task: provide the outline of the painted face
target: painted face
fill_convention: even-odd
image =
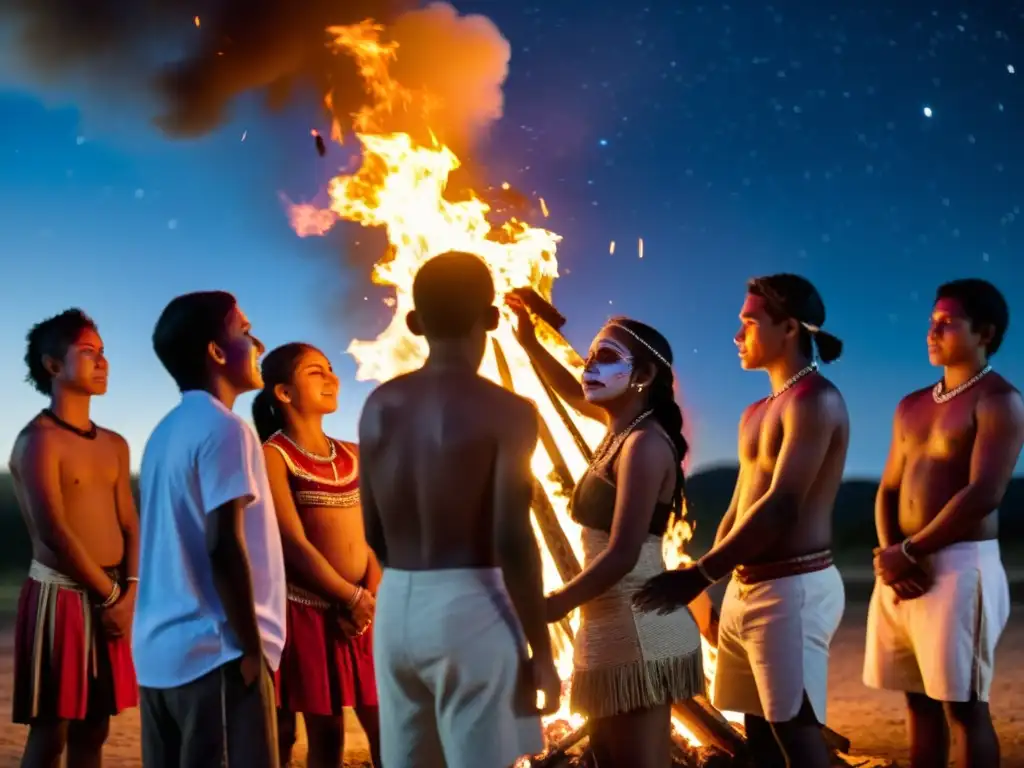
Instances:
[[[595,341],[587,360],[582,379],[584,395],[588,401],[597,403],[610,401],[622,396],[628,390],[634,371],[634,362],[630,350],[616,339],[606,335],[600,335]]]

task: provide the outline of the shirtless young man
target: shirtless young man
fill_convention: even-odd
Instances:
[[[19,504],[32,541],[33,560],[19,599],[15,641],[14,722],[31,725],[21,766],[57,767],[66,748],[68,768],[99,766],[111,716],[138,704],[138,690],[129,649],[138,559],[138,520],[130,486],[129,448],[123,437],[90,421],[90,399],[107,391],[108,365],[96,324],[79,309],[70,309],[35,326],[28,334],[28,378],[38,391],[50,397],[50,404],[19,433],[9,463]]]
[[[875,560],[877,580],[869,612],[864,681],[868,686],[906,692],[912,768],[947,766],[951,730],[956,736],[957,765],[966,768],[997,768],[1001,757],[988,706],[996,644],[1007,623],[1010,606],[1007,577],[1000,559],[997,512],[1024,444],[1024,405],[1019,391],[989,367],[989,359],[1000,349],[1010,316],[1005,299],[994,286],[980,279],[949,282],[938,289],[927,339],[930,363],[944,368],[940,383],[910,394],[899,403],[894,420],[892,445],[876,501],[876,524],[880,545]]]
[[[476,256],[450,252],[427,262],[416,276],[413,289],[415,308],[407,320],[412,333],[426,337],[430,352],[422,368],[382,384],[368,398],[359,423],[360,491],[368,541],[384,567],[377,600],[374,657],[380,706],[383,766],[396,768],[445,765],[449,768],[506,768],[523,754],[535,754],[544,749],[535,690],[543,690],[546,710],[557,709],[560,689],[545,619],[540,556],[530,523],[532,488],[531,460],[538,438],[538,417],[532,404],[477,375],[491,331],[499,320],[490,271]]]
[[[637,602],[649,610],[687,604],[714,582],[733,572],[720,617],[717,670],[712,698],[717,708],[744,713],[750,753],[757,766],[789,766],[793,768],[828,768],[831,759],[820,726],[825,719],[829,646],[844,612],[844,587],[831,555],[833,505],[842,478],[849,437],[848,416],[843,398],[834,385],[818,373],[813,358],[815,344],[823,363],[839,358],[842,342],[821,329],[826,312],[818,291],[801,276],[781,274],[751,280],[740,316],[741,328],[735,338],[743,368],[767,371],[773,394],[745,409],[739,428],[739,476],[732,501],[718,530],[714,547],[697,564],[653,578]]]

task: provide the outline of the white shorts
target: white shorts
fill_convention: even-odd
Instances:
[[[868,687],[924,694],[934,700],[946,702],[988,701],[992,682],[996,646],[1009,618],[1010,600],[1007,577],[1001,561],[998,540],[956,543],[930,557],[927,562],[934,575],[933,586],[920,598],[899,603],[891,588],[876,582],[869,609],[863,681]]]
[[[841,577],[834,565],[824,570],[780,578],[747,586],[734,579],[729,583],[723,602],[719,628],[717,662],[711,699],[717,709],[762,717],[772,723],[788,722],[798,715],[806,693],[819,723],[824,723],[826,712],[829,647],[841,621],[845,607],[845,591]]]
[[[374,642],[374,659],[379,702],[382,764],[388,768],[420,768],[442,766],[449,768],[509,768],[520,756],[540,754],[544,746],[539,715],[522,716],[513,707],[523,681],[522,660],[527,656],[525,639],[499,569],[455,569],[411,572],[385,568],[377,597]]]

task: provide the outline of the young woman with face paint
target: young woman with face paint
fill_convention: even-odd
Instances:
[[[671,347],[661,334],[647,325],[622,317],[610,320],[592,342],[581,382],[546,351],[537,340],[529,311],[516,298],[508,300],[519,319],[518,335],[552,388],[574,409],[606,423],[609,429],[576,487],[571,510],[573,519],[582,526],[585,565],[580,575],[546,598],[547,620],[553,623],[580,607],[581,625],[575,640],[571,707],[590,719],[592,748],[601,768],[661,768],[670,763],[671,731],[670,704],[705,692],[700,631],[686,607],[666,615],[636,613],[631,606],[632,595],[650,578],[665,570],[660,549],[672,512],[681,513],[684,484],[682,464],[687,451],[682,416],[674,397]]]

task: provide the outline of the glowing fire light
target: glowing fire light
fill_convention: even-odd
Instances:
[[[445,198],[446,184],[460,162],[450,149],[434,140],[432,147],[419,144],[408,134],[382,132],[388,116],[398,110],[422,110],[426,116],[433,105],[427,95],[406,89],[390,77],[388,66],[398,45],[379,41],[381,28],[369,21],[349,27],[331,27],[334,50],[354,57],[371,102],[352,117],[355,136],[362,149],[362,164],[354,174],[334,177],[328,184],[329,206],[323,209],[309,204],[289,205],[290,224],[300,236],[323,235],[340,219],[386,230],[388,253],[373,267],[372,280],[394,290],[392,322],[374,341],[354,340],[348,350],[358,363],[357,379],[383,381],[416,368],[425,360],[427,349],[423,339],[409,335],[404,319],[412,306],[412,283],[417,270],[431,257],[452,250],[472,252],[489,265],[499,295],[528,285],[548,301],[558,272],[556,254],[559,235],[511,217],[496,226],[489,221],[490,205],[474,196],[454,202]],[[551,591],[563,584],[562,572],[544,537],[556,525],[578,563],[584,560],[579,526],[569,518],[567,482],[572,485],[587,468],[587,454],[602,438],[605,427],[570,410],[545,387],[515,336],[513,314],[507,307],[482,364],[480,373],[534,401],[550,438],[540,442],[532,459],[533,470],[547,500],[543,510],[535,504],[533,526],[541,546],[545,591]],[[572,673],[572,639],[579,627],[577,611],[565,625],[553,625],[551,630],[560,677],[567,681]],[[539,321],[538,336],[548,351],[579,375],[583,362],[560,335]],[[685,560],[684,547],[692,532],[687,521],[677,520],[665,538],[665,557],[670,568]],[[567,695],[558,713],[547,720],[577,728],[585,722],[583,716],[569,711]],[[676,718],[674,727],[694,745],[700,741]],[[336,120],[331,138],[340,142],[344,132]],[[548,216],[546,203],[540,199],[541,212]]]
[[[200,16],[196,15],[198,16],[194,16],[193,23],[196,28],[200,28],[201,24]]]

